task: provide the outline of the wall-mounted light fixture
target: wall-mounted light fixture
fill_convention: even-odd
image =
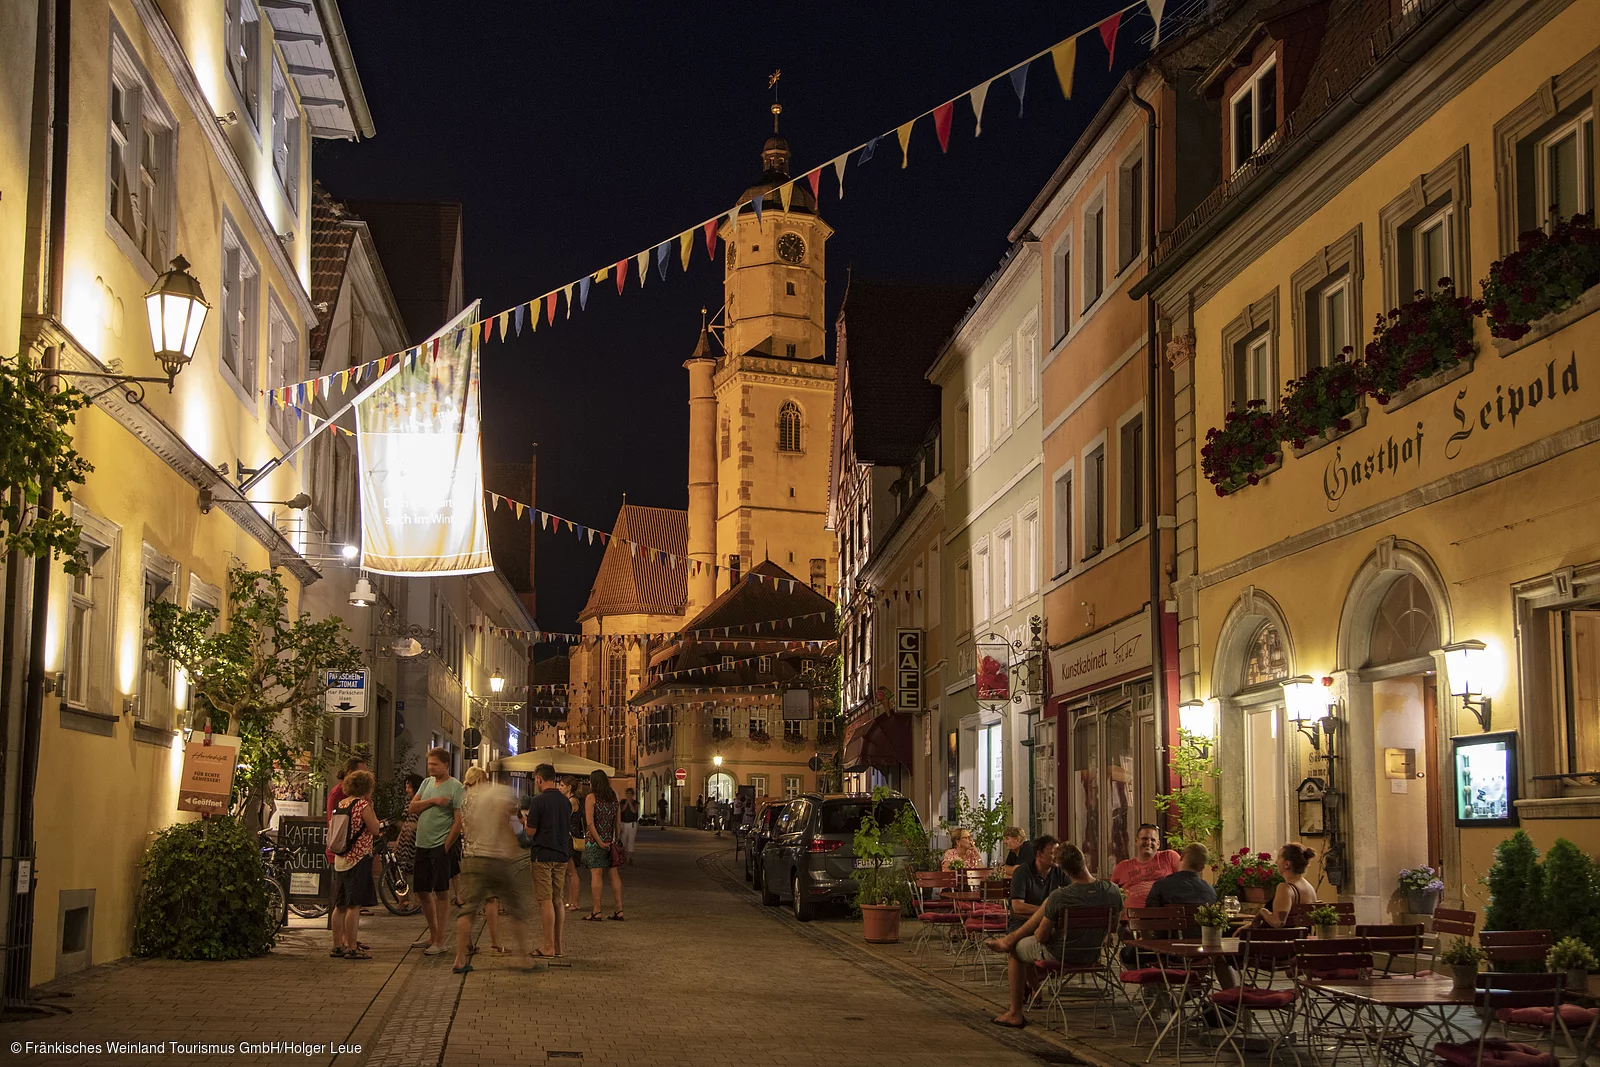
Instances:
[[[1192,699],[1179,705],[1180,729],[1187,743],[1194,748],[1202,759],[1209,758],[1212,743],[1216,738],[1218,715],[1215,700]]]
[[[1480,730],[1487,733],[1492,722],[1492,699],[1483,695],[1485,680],[1490,666],[1485,643],[1479,640],[1466,640],[1444,646],[1450,694],[1462,700],[1462,706],[1473,713],[1480,725]]]
[[[144,399],[144,383],[164,383],[172,391],[177,373],[192,361],[209,307],[198,281],[189,271],[189,263],[181,255],[174,257],[168,270],[159,275],[145,297],[154,357],[166,373],[162,376],[125,375],[114,371],[84,371],[56,368],[49,372],[77,378],[96,378],[114,383],[91,396],[91,400],[115,388],[123,388],[132,403],[142,403]]]
[[[502,692],[505,688],[506,680],[500,669],[496,669],[491,676],[489,683],[491,692],[497,694]]]
[[[362,575],[349,595],[349,603],[356,607],[370,607],[376,602],[376,595],[370,582],[366,577]]]
[[[1315,679],[1307,674],[1285,680],[1282,685],[1285,694],[1287,718],[1310,742],[1313,751],[1322,753],[1324,734],[1329,740],[1327,755],[1331,755],[1331,738],[1338,721],[1334,714],[1337,704],[1330,689],[1331,679]]]
[[[723,765],[723,759],[722,755],[718,754],[713,756],[713,765],[719,768]]]

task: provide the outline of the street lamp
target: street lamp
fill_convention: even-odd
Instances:
[[[497,694],[503,692],[505,685],[505,678],[500,670],[496,668],[489,681],[491,692]]]
[[[1214,700],[1192,699],[1179,705],[1180,732],[1188,736],[1184,739],[1195,749],[1202,759],[1209,757],[1211,745],[1216,736],[1217,722],[1217,713]]]
[[[713,763],[715,767],[720,768],[723,763],[723,757],[719,754],[713,756]]]
[[[1492,721],[1492,699],[1484,696],[1485,678],[1489,666],[1485,643],[1480,640],[1471,639],[1443,646],[1450,693],[1461,700],[1463,707],[1474,714],[1482,731],[1487,732]]]
[[[150,330],[155,357],[166,371],[169,390],[177,373],[192,360],[209,307],[198,281],[188,270],[190,264],[180,255],[171,260],[171,267],[160,275],[145,296]]]
[[[1326,688],[1326,682],[1320,683],[1309,675],[1302,675],[1285,680],[1282,684],[1285,696],[1287,717],[1297,730],[1307,737],[1314,751],[1321,752],[1323,735],[1324,731],[1331,736],[1336,720],[1332,713],[1334,702]]]

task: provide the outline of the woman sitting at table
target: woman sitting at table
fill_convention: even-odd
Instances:
[[[1305,877],[1306,866],[1315,855],[1314,851],[1296,842],[1289,842],[1282,847],[1277,860],[1277,868],[1283,880],[1277,887],[1271,904],[1259,913],[1258,921],[1274,928],[1285,926],[1292,911],[1318,903],[1315,889]]]
[[[983,857],[976,848],[969,830],[958,827],[950,830],[952,847],[944,852],[941,867],[942,872],[955,869],[954,865],[959,863],[962,869],[969,870],[977,869],[984,866]]]

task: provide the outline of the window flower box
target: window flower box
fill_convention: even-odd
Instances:
[[[1379,406],[1386,414],[1396,412],[1418,399],[1450,383],[1471,373],[1476,357],[1470,356],[1460,362],[1422,379],[1414,381],[1382,402]]]
[[[1397,410],[1420,393],[1400,401],[1402,392],[1415,383],[1424,383],[1469,362],[1475,354],[1474,319],[1483,312],[1482,303],[1457,295],[1448,278],[1441,280],[1442,288],[1433,294],[1418,294],[1416,299],[1377,318],[1373,340],[1364,348],[1364,381],[1373,398],[1388,411]],[[1443,384],[1442,380],[1431,383],[1424,392]]]
[[[1548,233],[1543,229],[1528,230],[1518,236],[1518,249],[1492,264],[1482,287],[1491,333],[1497,340],[1516,342],[1531,333],[1542,320],[1574,307],[1600,282],[1600,232],[1595,229],[1593,216],[1581,214],[1556,221]]]
[[[1366,412],[1362,403],[1366,390],[1362,365],[1349,361],[1351,349],[1347,348],[1332,364],[1313,368],[1301,378],[1290,382],[1279,408],[1280,434],[1297,457],[1310,453],[1328,442],[1365,424]]]
[[[1206,442],[1201,449],[1202,471],[1221,497],[1250,485],[1254,485],[1280,466],[1282,461],[1280,425],[1278,415],[1259,400],[1254,400],[1242,411],[1229,411],[1221,428],[1213,427],[1207,431]]]

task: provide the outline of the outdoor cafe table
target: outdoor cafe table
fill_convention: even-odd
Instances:
[[[1457,989],[1450,978],[1433,976],[1421,977],[1391,976],[1333,981],[1324,981],[1302,978],[1296,980],[1302,988],[1353,1006],[1356,1014],[1350,1029],[1361,1037],[1381,1039],[1386,1033],[1411,1030],[1411,1019],[1418,1014],[1430,1014],[1430,1028],[1419,1045],[1430,1050],[1436,1037],[1454,1037],[1448,1009],[1473,1006],[1475,994],[1473,989]],[[1363,1027],[1361,1021],[1365,1015],[1373,1020],[1371,1027]],[[1311,1018],[1307,1014],[1307,1033],[1310,1037]]]
[[[1146,938],[1130,939],[1123,943],[1139,951],[1181,961],[1186,975],[1185,988],[1188,979],[1197,970],[1209,969],[1218,961],[1229,961],[1239,956],[1241,951],[1240,938],[1221,938],[1220,947],[1208,947],[1193,939],[1168,939]],[[1182,1014],[1180,1004],[1174,1004],[1172,1013],[1153,1041],[1151,1056],[1157,1050]],[[1181,1063],[1181,1037],[1180,1033],[1178,1057]]]

